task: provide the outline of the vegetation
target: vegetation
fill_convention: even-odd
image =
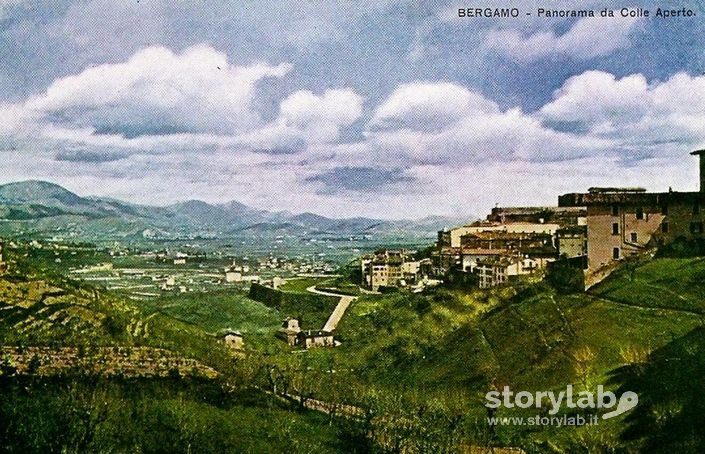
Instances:
[[[587,293],[573,291],[571,269],[562,269],[544,283],[522,282],[489,290],[436,288],[421,294],[360,295],[347,311],[336,332],[340,347],[295,353],[273,334],[284,316],[300,317],[304,327],[321,327],[339,299],[306,293],[308,286],[335,286],[335,281],[293,280],[280,291],[255,286],[253,297],[267,301],[263,304],[234,289],[173,295],[132,303],[119,295],[67,278],[46,263],[51,256],[13,256],[18,272],[0,277],[0,335],[3,344],[26,349],[31,346],[74,347],[89,356],[99,347],[150,347],[164,349],[217,370],[217,378],[196,377],[176,371],[167,377],[101,375],[89,370],[67,370],[55,375],[39,373],[37,364],[21,375],[11,357],[0,358],[0,419],[9,422],[0,429],[3,450],[14,452],[142,451],[147,452],[303,452],[457,452],[472,446],[518,446],[529,452],[610,452],[644,450],[699,452],[705,445],[701,432],[703,403],[698,385],[705,370],[705,332],[703,328],[705,259],[697,258],[660,258],[623,267]],[[483,399],[486,391],[506,386],[527,391],[564,390],[568,383],[583,391],[604,383],[610,388],[637,391],[641,402],[635,411],[591,427],[554,427],[488,426]],[[232,353],[215,335],[223,328],[239,329],[245,336],[245,352]],[[497,416],[528,415],[524,410],[500,408]]]
[[[561,259],[554,263],[550,264],[545,278],[548,284],[552,286],[557,292],[564,294],[574,293],[583,291],[585,287],[584,274],[582,269],[574,265],[567,259]]]
[[[306,292],[285,292],[257,284],[252,284],[250,290],[249,297],[254,300],[276,309],[282,314],[286,316],[298,319],[301,326],[307,329],[319,329],[323,326],[340,299],[339,298],[330,296],[319,295]]]

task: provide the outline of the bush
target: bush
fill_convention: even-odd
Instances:
[[[565,294],[583,292],[585,288],[584,273],[581,269],[574,266],[565,258],[553,263],[549,266],[545,281],[554,288],[557,292]]]

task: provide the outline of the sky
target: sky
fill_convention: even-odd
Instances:
[[[593,186],[642,186],[652,190],[697,190],[697,162],[688,153],[705,145],[705,5],[701,0],[685,4],[696,16],[683,18],[654,18],[658,4],[634,1],[627,6],[650,9],[651,17],[619,17],[620,2],[484,2],[489,7],[517,7],[520,18],[459,18],[457,12],[466,2],[371,0],[286,1],[56,0],[52,1],[0,0],[0,183],[30,179],[53,181],[79,194],[107,196],[138,203],[161,205],[192,199],[218,203],[234,200],[262,209],[312,212],[333,217],[419,218],[430,215],[481,216],[495,206],[556,205],[559,193],[582,192]],[[617,9],[615,18],[537,18],[538,7],[557,9]]]

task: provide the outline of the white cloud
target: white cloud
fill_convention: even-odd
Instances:
[[[38,139],[58,146],[105,149],[106,157],[124,156],[134,153],[166,152],[190,147],[195,152],[220,148],[237,147],[268,153],[295,153],[303,150],[307,144],[328,143],[338,140],[341,130],[358,120],[363,111],[363,99],[350,89],[329,89],[318,95],[308,91],[297,91],[281,101],[279,116],[269,123],[265,123],[253,105],[257,83],[268,77],[284,77],[292,68],[287,64],[273,65],[262,64],[240,67],[229,65],[226,55],[208,46],[201,45],[189,48],[179,55],[163,47],[153,47],[141,50],[124,63],[100,65],[57,80],[44,92],[18,104],[0,105],[0,115],[7,118],[0,126],[0,135]]]
[[[575,22],[571,28],[564,34],[558,35],[552,30],[543,30],[527,35],[515,30],[501,29],[492,29],[486,36],[484,46],[488,49],[521,62],[529,62],[545,58],[553,58],[558,57],[585,60],[610,54],[617,50],[631,46],[630,36],[637,30],[640,21],[635,18],[624,18],[620,17],[610,18],[594,17],[596,18],[583,18]]]
[[[418,82],[400,85],[376,110],[370,123],[371,128],[384,128],[403,127],[413,129],[440,129],[470,115],[496,114],[499,110],[498,106],[492,101],[457,84],[448,83]]]
[[[244,67],[234,67],[229,64],[225,55],[208,46],[201,45],[189,48],[179,55],[163,47],[151,47],[139,51],[125,63],[99,65],[57,80],[49,86],[45,93],[30,98],[21,106],[14,105],[1,107],[4,112],[21,111],[20,116],[24,123],[43,123],[66,127],[91,128],[97,131],[124,135],[128,137],[180,133],[212,133],[229,134],[250,128],[261,123],[259,116],[251,107],[257,82],[268,77],[283,77],[291,68],[289,64],[274,65],[260,64]]]
[[[578,121],[591,124],[615,117],[623,118],[627,116],[633,118],[640,118],[646,111],[644,95],[648,92],[648,84],[645,77],[640,74],[631,75],[620,79],[609,73],[598,71],[587,71],[577,76],[571,77],[554,94],[554,99],[542,107],[541,114],[546,118],[563,121]]]
[[[649,84],[643,75],[637,74],[626,76],[620,79],[611,74],[597,71],[589,71],[567,80],[561,88],[554,93],[553,100],[542,107],[537,115],[547,123],[566,122],[575,124],[595,137],[609,138],[622,147],[637,151],[653,153],[655,147],[661,154],[684,147],[702,145],[705,141],[705,76],[693,77],[683,73],[676,74],[667,80]]]
[[[571,159],[602,151],[609,145],[605,141],[552,130],[542,125],[539,119],[525,113],[519,108],[513,108],[503,111],[492,101],[464,87],[453,84],[424,82],[405,85],[394,91],[376,111],[366,135],[378,154],[389,153],[406,156],[407,162],[442,165],[455,165],[492,160],[507,161],[515,159],[546,160]]]
[[[327,90],[320,96],[308,91],[298,91],[290,95],[281,102],[279,116],[272,123],[243,135],[238,138],[237,142],[261,152],[282,153],[294,153],[303,149],[306,144],[318,144],[335,142],[339,138],[341,129],[349,126],[359,119],[363,110],[363,99],[353,91],[348,89]]]
[[[359,118],[362,112],[362,98],[351,90],[347,89],[340,90],[328,90],[320,97],[309,91],[297,91],[282,101],[280,109],[283,120],[288,124],[305,127],[313,123],[329,121],[342,126],[350,125]]]
[[[13,168],[4,178],[47,178],[77,189],[136,200],[150,193],[150,201],[165,203],[189,197],[218,201],[239,199],[260,207],[301,211],[327,207],[329,215],[378,214],[378,206],[397,207],[384,214],[399,217],[460,210],[482,212],[494,203],[553,203],[557,194],[599,184],[643,184],[651,178],[660,186],[669,179],[657,173],[661,167],[686,175],[692,162],[684,155],[692,144],[705,144],[705,78],[679,73],[664,81],[650,82],[640,73],[619,78],[605,72],[589,71],[568,79],[547,104],[531,113],[516,107],[503,108],[480,93],[457,83],[424,81],[399,85],[388,97],[366,111],[362,96],[349,89],[293,92],[279,101],[279,110],[269,123],[261,119],[256,109],[256,84],[265,77],[282,77],[289,69],[287,65],[230,67],[224,55],[202,45],[177,55],[161,47],[140,52],[122,64],[102,65],[56,81],[47,91],[23,102],[0,107],[2,135],[14,139],[31,136],[32,140],[9,148],[4,154]],[[369,193],[353,190],[388,180],[395,180],[370,203]],[[362,126],[362,137],[353,143],[345,140],[343,130]],[[161,134],[156,126],[179,126],[171,134]],[[620,171],[603,178],[605,167],[620,167]],[[142,134],[127,135],[129,120]],[[333,190],[330,186],[342,178],[346,182]],[[107,128],[109,118],[122,128]],[[39,150],[31,162],[22,157]],[[217,65],[214,74],[202,68]],[[676,163],[670,158],[685,156]]]

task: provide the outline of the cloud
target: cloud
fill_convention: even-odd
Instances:
[[[638,28],[640,21],[635,18],[624,18],[620,17],[610,18],[594,17],[596,18],[584,18],[577,20],[566,33],[558,36],[554,30],[545,30],[526,35],[516,30],[504,29],[492,29],[486,35],[484,45],[488,50],[497,52],[501,55],[526,63],[547,58],[567,58],[577,60],[587,60],[597,57],[609,55],[618,50],[631,46],[631,37]]]
[[[374,129],[408,128],[415,130],[438,130],[463,118],[470,115],[492,114],[499,111],[497,105],[492,101],[459,85],[447,82],[419,82],[415,83],[404,84],[397,88],[375,111],[369,126]]]
[[[543,160],[572,159],[604,151],[610,144],[603,140],[555,130],[542,124],[541,119],[525,113],[520,108],[512,108],[502,111],[493,101],[458,84],[423,82],[403,86],[393,92],[375,112],[366,136],[375,154],[398,154],[406,157],[406,164],[461,165],[472,162],[478,163],[490,160],[508,161],[516,159]]]
[[[65,127],[94,129],[97,134],[108,133],[132,137],[186,133],[230,134],[251,128],[262,121],[251,107],[256,85],[260,80],[270,77],[282,77],[290,71],[290,65],[284,64],[277,65],[259,64],[243,67],[234,67],[229,64],[226,55],[206,45],[197,45],[177,54],[163,47],[152,47],[141,50],[124,63],[100,65],[86,69],[78,74],[61,78],[52,83],[43,94],[31,97],[20,106],[14,105],[0,107],[4,112],[15,113],[22,123],[49,124]]]
[[[271,123],[242,135],[237,139],[237,143],[241,144],[259,152],[265,152],[274,154],[289,153],[295,153],[303,150],[307,144],[318,144],[335,142],[339,137],[342,129],[351,125],[360,118],[363,108],[363,99],[353,91],[349,89],[326,90],[322,95],[317,95],[310,91],[298,91],[291,94],[281,102],[278,117]]]
[[[55,156],[56,161],[79,162],[84,162],[97,163],[108,162],[123,159],[125,155],[118,152],[112,152],[103,150],[99,151],[79,150],[58,151]]]
[[[606,164],[621,169],[615,175],[628,174],[630,184],[640,185],[638,169],[647,169],[651,177],[664,164],[678,172],[688,166],[666,162],[692,144],[705,141],[705,78],[680,73],[662,81],[649,81],[642,73],[619,77],[607,72],[587,71],[566,80],[541,107],[529,112],[516,105],[501,105],[473,87],[456,82],[424,80],[399,84],[382,99],[372,103],[350,88],[296,90],[278,98],[270,93],[263,99],[256,86],[265,78],[286,76],[289,65],[230,66],[225,55],[207,46],[196,46],[177,54],[162,47],[144,49],[122,63],[100,65],[57,80],[44,92],[17,103],[0,106],[5,121],[0,124],[13,170],[8,175],[76,182],[97,192],[137,200],[125,191],[136,187],[154,201],[169,202],[187,197],[219,201],[236,198],[263,208],[304,211],[327,206],[328,213],[378,215],[379,206],[397,207],[388,213],[395,217],[461,210],[466,202],[485,207],[497,202],[508,203],[553,202],[555,194],[603,183],[619,184],[618,177],[601,178]],[[257,108],[270,101],[277,109],[261,115]],[[30,165],[22,160],[30,151],[38,161]]]
[[[592,136],[613,140],[620,149],[648,155],[655,153],[679,153],[683,147],[699,146],[705,143],[705,76],[692,76],[679,72],[665,81],[649,83],[642,74],[634,74],[619,78],[609,73],[597,71],[588,71],[570,78],[554,94],[552,100],[541,108],[537,115],[547,124],[566,122],[575,124]]]
[[[322,183],[325,188],[323,192],[332,192],[334,193],[352,191],[357,192],[374,192],[384,187],[401,183],[412,183],[416,179],[408,175],[405,171],[397,169],[387,170],[370,167],[338,167],[316,175],[307,177],[305,181],[311,183]]]

